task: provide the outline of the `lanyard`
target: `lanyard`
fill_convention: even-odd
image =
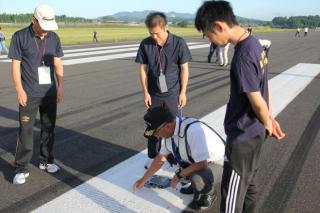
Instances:
[[[181,163],[182,161],[179,151],[179,147],[178,149],[173,138],[171,138],[172,146],[173,150],[173,154],[174,158],[177,162],[177,163]],[[182,116],[181,115],[182,113],[180,108],[179,123],[179,131],[180,133],[180,128],[182,120]]]
[[[44,67],[44,57],[46,45],[46,38],[44,38],[44,43],[43,48],[41,51],[40,49],[37,41],[36,40],[35,36],[34,39],[36,47],[40,54],[41,58],[41,62]]]
[[[163,74],[163,67],[161,61],[161,54],[162,52],[164,47],[161,47],[159,51],[159,49],[157,45],[156,44],[157,50],[157,62],[159,63],[160,67],[160,74]]]
[[[173,138],[171,138],[172,146],[173,150],[173,154],[174,158],[176,161],[176,162],[180,164],[182,161],[179,151],[179,150],[175,144],[175,142]]]

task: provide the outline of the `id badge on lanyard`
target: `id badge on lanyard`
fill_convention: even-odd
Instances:
[[[45,67],[44,58],[46,45],[46,41],[44,37],[44,45],[42,50],[41,51],[35,37],[34,38],[35,44],[41,56],[41,62],[42,66],[39,66],[38,69],[38,83],[41,85],[47,84],[51,84],[52,83],[51,76],[50,67],[46,66]]]
[[[160,71],[160,76],[158,77],[159,79],[159,84],[161,93],[165,93],[169,91],[168,90],[166,82],[165,75],[161,72]]]
[[[166,80],[165,76],[163,72],[161,60],[161,56],[162,48],[161,49],[159,52],[158,58],[158,62],[160,66],[160,74],[158,78],[159,85],[161,93],[165,93],[168,92],[167,83],[166,85]]]
[[[47,84],[51,84],[51,76],[50,67],[44,66],[45,65],[38,67],[38,75],[39,83],[40,85]]]

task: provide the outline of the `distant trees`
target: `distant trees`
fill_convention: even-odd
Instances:
[[[10,14],[2,13],[4,14],[0,14],[0,23],[27,23],[31,21],[33,14],[30,13],[26,14]],[[56,16],[56,20],[57,22],[72,23],[85,23],[92,22],[90,21],[92,20],[79,17],[68,17],[65,15],[59,15],[61,16]]]
[[[320,16],[318,15],[315,16],[292,16],[288,18],[286,17],[277,17],[273,18],[272,23],[275,27],[288,28],[308,27],[312,28],[319,27],[320,27]]]
[[[184,28],[188,27],[188,24],[189,22],[185,20],[178,22],[177,25],[179,27]]]

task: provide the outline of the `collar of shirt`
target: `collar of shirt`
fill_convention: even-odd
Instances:
[[[172,34],[168,31],[168,38],[166,44],[168,44],[173,42],[173,38]]]
[[[168,37],[166,43],[162,46],[165,47],[173,42],[173,36],[168,30]],[[161,46],[156,44],[157,47],[160,48],[161,48]]]
[[[36,35],[32,28],[32,22],[29,26],[29,31],[32,37],[36,37],[38,38],[40,37]],[[48,30],[47,33],[45,37],[47,38],[50,37],[50,33]]]

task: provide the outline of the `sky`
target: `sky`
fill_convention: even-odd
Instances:
[[[114,14],[121,11],[132,11],[155,10],[165,12],[176,11],[174,12],[195,13],[204,0],[121,0],[88,0],[90,1],[75,0],[0,0],[0,14],[5,13],[9,14],[16,13],[33,13],[35,7],[41,4],[47,4],[53,7],[57,15],[77,16],[87,18],[96,18],[102,16]],[[271,21],[273,17],[280,16],[287,16],[320,15],[320,0],[230,0],[231,4],[236,15],[248,18],[253,18],[267,21]]]

